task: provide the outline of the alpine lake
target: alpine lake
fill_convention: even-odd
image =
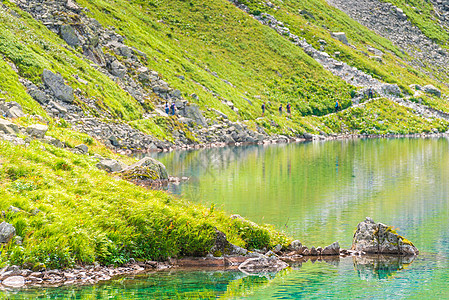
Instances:
[[[399,138],[395,139],[363,139],[272,145],[231,147],[162,153],[151,155],[164,163],[171,175],[190,177],[189,181],[166,187],[169,191],[192,201],[219,208],[230,214],[238,214],[257,223],[268,223],[308,246],[326,246],[337,240],[344,249],[350,248],[356,225],[370,215],[375,221],[393,226],[420,250],[420,255],[413,258],[390,257],[358,258],[353,257],[337,258],[331,261],[308,261],[296,264],[276,274],[248,276],[237,270],[168,270],[142,275],[124,277],[92,286],[70,286],[54,288],[11,290],[0,295],[9,299],[206,299],[214,298],[237,299],[438,299],[449,298],[449,138]]]

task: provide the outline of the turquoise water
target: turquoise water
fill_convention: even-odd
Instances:
[[[400,299],[419,298],[424,299],[449,298],[449,143],[448,139],[377,139],[373,140],[340,141],[298,144],[225,148],[158,154],[157,158],[165,163],[170,173],[177,176],[187,176],[191,178],[186,184],[168,186],[171,192],[209,206],[214,204],[231,214],[239,214],[256,222],[268,223],[298,239],[308,246],[324,246],[338,240],[343,248],[349,248],[356,225],[366,217],[394,226],[420,249],[422,255],[411,261],[398,258],[362,259],[346,258],[330,262],[310,261],[295,265],[280,273],[262,277],[246,276],[237,271],[166,271],[140,276],[123,278],[91,287],[69,287],[7,292],[11,299],[41,298],[52,299],[171,299],[195,298],[264,299],[332,298],[343,299]]]

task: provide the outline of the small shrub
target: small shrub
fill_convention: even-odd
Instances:
[[[73,169],[71,165],[67,162],[64,160],[59,160],[55,163],[54,168],[55,171],[59,170],[66,171],[71,171]]]

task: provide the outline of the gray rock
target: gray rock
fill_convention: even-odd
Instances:
[[[84,144],[80,144],[80,145],[75,146],[75,149],[79,150],[82,154],[87,154],[89,150],[88,146]]]
[[[32,137],[41,139],[44,138],[45,135],[48,130],[48,126],[40,124],[35,124],[27,127],[26,130],[27,134],[31,136]]]
[[[2,285],[10,287],[14,287],[16,288],[21,287],[25,285],[25,278],[22,276],[11,276],[2,281]]]
[[[14,226],[8,223],[4,222],[3,221],[0,225],[0,244],[3,243],[7,243],[15,236],[16,232],[16,230]]]
[[[380,88],[380,92],[382,95],[398,97],[401,96],[402,93],[398,85],[396,84],[383,84]]]
[[[302,249],[302,244],[299,240],[295,240],[290,243],[290,245],[286,248],[290,251],[298,251]]]
[[[168,180],[168,174],[164,165],[160,162],[150,157],[146,157],[123,170],[124,176],[130,179],[137,179],[158,180]]]
[[[430,84],[425,86],[421,89],[425,92],[429,94],[434,95],[438,97],[441,97],[441,91],[432,85]]]
[[[126,74],[127,70],[127,68],[117,60],[114,60],[113,62],[109,64],[109,70],[111,73],[113,75],[122,79],[123,79]]]
[[[176,99],[180,99],[182,95],[181,91],[176,89],[174,91],[173,89],[170,93],[170,96]]]
[[[7,115],[12,118],[19,118],[25,116],[25,115],[22,110],[22,109],[16,106],[12,106],[7,112]]]
[[[245,249],[232,244],[227,240],[226,235],[222,232],[216,229],[215,228],[216,236],[214,244],[209,252],[210,253],[215,256],[230,255],[234,255],[243,256],[247,254],[249,252]]]
[[[199,125],[205,127],[207,127],[207,123],[199,108],[196,104],[192,104],[188,105],[185,105],[183,109],[179,109],[179,114],[187,118],[189,118],[193,120]]]
[[[19,129],[17,125],[7,120],[0,118],[0,131],[6,133],[4,134],[9,134],[13,135],[19,132]]]
[[[325,247],[321,252],[321,255],[339,255],[340,253],[340,247],[338,242],[334,242],[334,243],[330,245]]]
[[[309,255],[312,256],[317,256],[318,254],[318,253],[317,249],[313,246],[312,246],[309,251]]]
[[[275,253],[279,253],[282,249],[282,245],[279,244],[275,246],[272,251]]]
[[[36,88],[34,89],[32,89],[28,90],[28,94],[35,100],[39,102],[41,104],[45,104],[49,102],[49,99],[46,94],[42,91]]]
[[[220,111],[216,109],[212,109],[212,111],[213,111],[219,115],[220,116],[224,118],[224,119],[228,119],[228,116]]]
[[[304,133],[303,135],[304,139],[309,140],[313,140],[315,137],[315,135],[308,133]]]
[[[333,32],[331,35],[333,38],[340,41],[344,44],[349,45],[349,43],[345,33],[343,32]]]
[[[59,113],[66,114],[68,111],[64,106],[54,101],[50,101],[49,104],[50,105],[56,109]]]
[[[60,31],[59,33],[62,39],[69,45],[73,47],[77,47],[80,46],[80,41],[74,29],[71,25],[63,25],[60,27]]]
[[[395,232],[395,230],[390,226],[380,223],[375,223],[372,219],[367,217],[366,220],[358,224],[356,231],[353,238],[352,250],[358,251],[362,251],[367,253],[384,254],[413,255],[418,255],[419,253],[418,249],[409,241]]]
[[[74,102],[74,93],[73,88],[65,84],[63,78],[60,74],[56,74],[46,69],[43,72],[42,77],[43,81],[57,98],[65,102],[70,103]]]
[[[120,163],[116,160],[110,159],[104,159],[106,160],[102,160],[98,163],[96,165],[97,168],[104,170],[108,172],[118,172],[122,171],[122,167]]]
[[[284,262],[275,256],[268,257],[264,255],[260,255],[260,256],[255,258],[251,258],[240,264],[239,269],[242,272],[246,274],[271,273],[275,273],[280,271],[288,267],[288,264]]]

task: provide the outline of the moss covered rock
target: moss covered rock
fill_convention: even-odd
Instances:
[[[380,223],[375,223],[372,218],[367,217],[363,222],[359,223],[353,238],[352,250],[361,251],[368,253],[402,255],[418,255],[419,253],[418,249],[409,241],[400,235],[390,226]]]

